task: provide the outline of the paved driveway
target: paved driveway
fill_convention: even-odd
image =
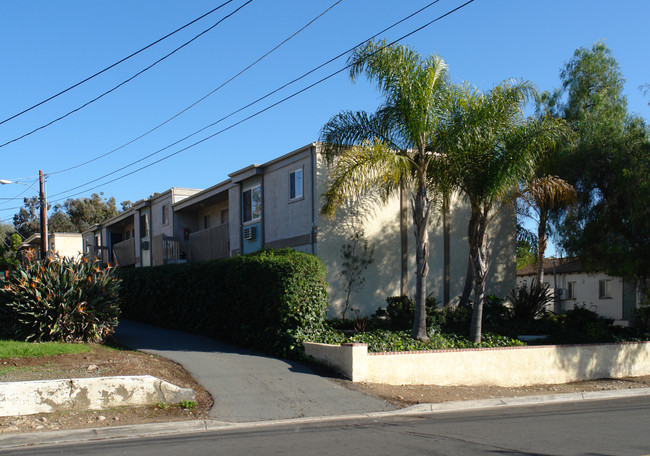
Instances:
[[[238,348],[207,338],[177,331],[169,330],[127,320],[121,320],[116,332],[116,340],[131,348],[162,356],[180,364],[194,376],[213,396],[214,404],[210,412],[211,419],[232,422],[243,422],[321,416],[343,415],[392,410],[396,408],[390,404],[374,397],[351,391],[314,373],[309,367],[299,363],[270,357]]]

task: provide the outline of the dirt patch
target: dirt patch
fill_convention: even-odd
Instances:
[[[422,403],[439,403],[443,402],[497,398],[572,393],[587,391],[597,391],[642,388],[650,388],[650,376],[629,378],[593,380],[552,385],[536,385],[521,387],[467,386],[447,386],[425,385],[420,386],[402,385],[398,386],[370,383],[355,383],[345,380],[337,379],[333,380],[350,389],[379,397],[401,407]]]
[[[213,400],[209,393],[185,370],[179,365],[164,358],[140,352],[110,349],[100,345],[92,345],[92,351],[83,353],[54,356],[0,359],[0,382],[19,381],[130,375],[151,375],[181,387],[191,388],[195,391],[197,406],[192,409],[183,409],[165,404],[147,407],[123,407],[98,411],[66,412],[28,415],[16,417],[0,417],[0,433],[26,432],[124,425],[199,419],[207,419]]]

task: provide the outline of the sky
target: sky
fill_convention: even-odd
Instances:
[[[375,110],[380,101],[376,88],[362,79],[352,83],[344,69],[347,54],[240,112],[236,111],[283,86],[428,5],[432,0],[234,0],[197,22],[83,84],[19,116],[0,124],[0,179],[19,181],[38,188],[38,170],[46,173],[48,202],[54,204],[100,192],[106,197],[135,201],[173,187],[206,188],[227,179],[228,174],[254,163],[261,164],[318,140],[320,130],[330,117],[343,110]],[[576,50],[602,40],[610,47],[625,77],[629,111],[650,120],[650,94],[644,94],[638,86],[650,82],[650,30],[647,25],[650,3],[646,0],[617,2],[594,0],[476,0],[416,32],[410,33],[464,4],[466,0],[442,0],[378,36],[390,42],[397,40],[426,56],[436,53],[447,62],[452,82],[467,82],[486,91],[505,79],[531,80],[541,91],[560,87],[559,72]],[[0,123],[117,62],[219,6],[227,0],[95,0],[26,0],[0,3]],[[10,223],[25,197],[38,193],[26,185],[0,185],[0,221]],[[314,22],[246,71],[238,74],[317,17]],[[213,28],[147,70],[136,75],[218,22]],[[206,99],[153,131],[157,127],[213,91]],[[78,108],[128,80],[132,79],[83,108]],[[217,123],[186,140],[179,140],[213,123]],[[44,128],[39,128],[72,111],[76,111]]]

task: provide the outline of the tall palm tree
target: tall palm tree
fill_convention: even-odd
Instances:
[[[448,118],[444,136],[446,150],[449,157],[450,171],[455,176],[458,187],[469,202],[471,213],[468,228],[469,253],[472,266],[475,298],[470,338],[477,343],[481,341],[482,319],[486,280],[489,267],[487,227],[509,199],[509,194],[516,191],[518,183],[533,173],[536,157],[542,151],[553,146],[557,140],[566,135],[567,130],[561,121],[549,117],[537,118],[526,118],[523,112],[525,102],[538,94],[530,82],[503,82],[486,93],[463,86],[458,86],[455,91],[453,106]]]
[[[537,242],[536,283],[543,284],[544,272],[543,262],[548,240],[548,233],[549,229],[548,222],[551,215],[555,212],[577,203],[577,193],[573,186],[559,177],[550,175],[545,175],[540,177],[534,177],[525,182],[520,194],[520,199],[523,204],[523,213],[536,220],[538,228]]]
[[[447,68],[443,60],[434,55],[424,59],[418,53],[403,46],[386,46],[384,41],[368,43],[354,51],[349,60],[351,80],[363,74],[371,81],[375,82],[383,96],[383,102],[375,113],[344,111],[331,118],[323,128],[321,136],[331,169],[322,212],[335,217],[336,210],[347,198],[358,196],[371,189],[378,189],[384,199],[397,193],[402,185],[409,191],[414,225],[416,252],[416,302],[412,337],[427,341],[425,302],[429,252],[429,221],[432,208],[432,191],[435,187],[430,170],[435,161],[433,132],[437,130],[440,117],[439,110],[447,78]]]

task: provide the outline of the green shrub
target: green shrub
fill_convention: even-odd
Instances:
[[[561,319],[561,324],[557,327],[555,332],[550,335],[549,340],[554,343],[568,343],[572,344],[587,343],[597,343],[614,342],[618,340],[617,334],[618,330],[613,325],[614,319],[605,318],[583,307],[575,307],[564,314]]]
[[[413,325],[415,305],[415,301],[406,296],[395,296],[386,298],[387,306],[385,310],[385,314],[388,320],[391,329],[399,330],[410,329]],[[430,296],[426,298],[427,327],[434,323],[434,313],[438,307],[438,303],[434,297]]]
[[[325,267],[316,256],[289,249],[260,251],[252,254],[197,263],[119,270],[122,281],[123,315],[128,318],[156,325],[204,335],[279,356],[289,356],[303,348],[295,340],[297,330],[323,328],[327,303]]]
[[[119,314],[119,281],[112,268],[101,268],[98,262],[79,261],[68,258],[60,258],[55,256],[44,260],[38,260],[28,257],[24,263],[11,271],[0,292],[0,337],[26,341],[99,342],[103,341],[114,332]]]

